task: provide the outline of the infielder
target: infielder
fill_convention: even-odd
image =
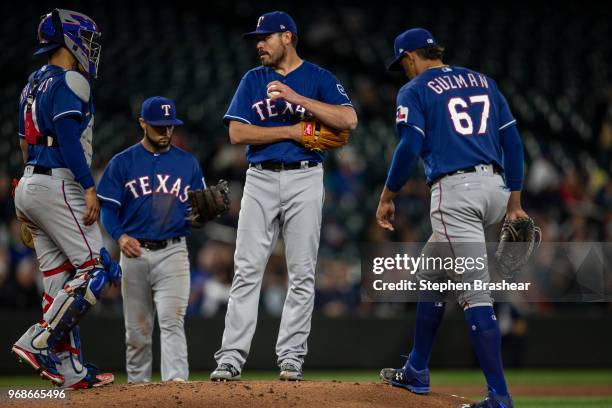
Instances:
[[[187,381],[189,375],[184,320],[189,294],[189,262],[185,236],[189,235],[191,225],[188,192],[192,190],[203,190],[205,186],[199,163],[194,156],[171,144],[174,127],[183,123],[177,118],[175,104],[169,99],[157,96],[143,101],[139,122],[144,134],[140,142],[114,156],[107,166],[98,187],[98,196],[102,201],[102,222],[106,230],[119,244],[121,252],[123,310],[125,318],[126,340],[126,366],[129,383],[150,382],[152,367],[152,334],[156,309],[160,328],[161,342],[161,380]]]
[[[92,132],[94,111],[89,82],[96,77],[100,53],[100,31],[92,19],[81,13],[60,9],[56,9],[42,17],[38,30],[39,48],[36,54],[48,55],[48,63],[31,75],[21,95],[19,106],[19,126],[20,144],[25,161],[25,171],[15,191],[15,204],[18,218],[29,226],[42,273],[44,277],[43,320],[31,326],[13,346],[12,351],[41,375],[56,385],[75,389],[101,386],[113,382],[114,378],[110,373],[101,374],[95,366],[83,363],[79,333],[77,324],[99,298],[107,282],[119,283],[122,271],[102,246],[102,239],[98,225],[99,204],[93,179],[89,168],[92,156]]]
[[[523,150],[516,124],[506,101],[493,80],[480,73],[464,68],[445,65],[442,61],[443,48],[439,47],[430,32],[416,27],[401,34],[395,40],[395,60],[389,65],[389,70],[403,70],[410,81],[401,88],[397,97],[396,126],[401,140],[397,146],[376,214],[377,222],[382,228],[393,230],[394,198],[409,178],[413,165],[419,156],[423,158],[427,181],[432,191],[430,215],[433,233],[429,243],[448,243],[453,256],[471,256],[474,249],[483,256],[486,231],[497,226],[504,216],[510,219],[526,216],[520,203],[523,174]],[[485,291],[458,292],[458,302],[463,307],[472,343],[487,381],[489,394],[484,401],[470,406],[508,408],[513,406],[505,381],[501,358],[501,340],[490,293]],[[444,313],[444,302],[418,302],[413,347],[405,366],[400,369],[383,369],[380,376],[392,385],[406,388],[414,393],[428,393],[430,389],[428,364],[435,334]],[[463,273],[462,282],[472,282],[477,279],[489,282],[489,271],[473,269]],[[444,272],[419,271],[418,278],[432,280],[446,278]]]
[[[298,380],[302,378],[302,366],[307,350],[307,339],[310,331],[314,297],[315,270],[319,243],[324,193],[322,162],[325,156],[324,151],[307,148],[313,140],[317,141],[331,128],[346,132],[346,137],[336,147],[347,141],[349,131],[357,126],[356,113],[344,89],[333,74],[299,57],[296,52],[297,28],[291,17],[284,12],[276,11],[259,16],[256,30],[242,36],[256,39],[256,46],[262,66],[251,70],[243,77],[224,117],[232,144],[247,144],[246,155],[249,163],[239,217],[235,257],[235,273],[232,284],[221,347],[215,355],[218,366],[211,374],[211,380],[234,380],[240,378],[256,327],[260,289],[265,268],[280,231],[284,238],[289,279],[287,295],[282,315],[276,349],[281,380]]]

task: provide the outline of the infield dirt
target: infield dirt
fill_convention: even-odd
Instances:
[[[269,381],[249,381],[218,383],[204,381],[184,383],[153,383],[145,385],[113,385],[94,389],[70,392],[67,400],[50,402],[54,407],[113,407],[117,408],[172,407],[247,407],[251,408],[268,407],[315,407],[319,408],[336,407],[361,407],[365,408],[384,407],[424,408],[453,407],[470,401],[457,397],[434,392],[424,396],[413,394],[405,390],[380,383],[360,382],[313,381],[291,382]],[[20,402],[7,405],[17,407],[31,406],[40,407],[48,404],[38,402],[28,403]]]

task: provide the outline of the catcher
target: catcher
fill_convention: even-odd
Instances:
[[[253,40],[262,65],[247,72],[241,81],[224,118],[232,143],[247,145],[246,154],[249,164],[239,218],[234,262],[235,268],[221,347],[215,355],[218,366],[211,374],[211,380],[234,380],[239,378],[249,352],[257,321],[260,288],[266,265],[280,232],[284,237],[289,283],[276,348],[281,380],[298,380],[302,378],[302,366],[307,350],[307,344],[314,301],[314,277],[319,243],[324,192],[322,163],[327,149],[340,147],[348,142],[349,131],[357,126],[357,115],[343,87],[331,73],[299,57],[295,49],[298,41],[296,24],[287,13],[277,11],[260,16],[255,30],[243,36]]]
[[[141,112],[140,125],[143,131],[142,141],[116,155],[109,163],[98,186],[98,196],[102,203],[102,222],[106,230],[118,243],[121,250],[120,263],[123,269],[122,290],[126,332],[126,366],[129,383],[150,382],[152,366],[152,333],[156,309],[161,333],[161,380],[187,381],[189,375],[184,323],[184,316],[189,296],[189,263],[185,236],[189,235],[191,226],[198,226],[226,210],[228,205],[226,182],[206,189],[199,163],[193,156],[171,144],[174,127],[183,124],[177,117],[174,103],[169,98],[153,97],[144,101]]]

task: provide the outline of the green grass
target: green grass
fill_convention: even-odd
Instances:
[[[507,370],[507,379],[510,387],[520,385],[607,385],[612,387],[612,370]],[[593,396],[575,397],[515,397],[515,404],[516,408],[612,408],[612,397]],[[432,384],[448,386],[457,385],[484,385],[484,379],[481,372],[477,370],[434,370],[431,375]],[[378,381],[378,370],[364,371],[339,370],[331,371],[305,370],[305,379],[322,381],[329,380],[372,382]],[[48,384],[34,376],[0,376],[0,387],[48,387]],[[279,374],[275,371],[244,371],[243,380],[275,380]],[[208,380],[209,372],[196,372],[191,374],[190,380],[195,381]],[[126,383],[126,375],[122,373],[116,373],[116,384]],[[161,377],[157,374],[153,376],[153,381],[159,381]],[[480,395],[468,396],[474,399],[481,399]]]
[[[612,370],[506,370],[507,382],[512,385],[608,385],[612,386]],[[481,372],[477,370],[432,370],[431,377],[432,384],[445,385],[456,385],[484,384],[484,378]]]
[[[608,408],[612,407],[612,397],[568,397],[558,398],[518,397],[514,399],[515,407],[520,408]]]
[[[612,385],[612,370],[506,370],[507,382],[512,385],[549,385],[553,384],[566,385]],[[349,370],[335,370],[331,371],[311,370],[305,369],[305,379],[322,381],[329,380],[352,381],[378,381],[378,370],[365,371]],[[441,385],[457,385],[484,384],[483,374],[477,370],[433,370],[431,374],[432,384]],[[5,387],[11,385],[35,385],[44,383],[35,376],[25,375],[27,376],[0,376],[0,386]],[[244,371],[243,380],[272,380],[277,379],[278,372],[274,371]],[[190,380],[199,381],[208,380],[209,372],[195,372],[190,374]],[[126,383],[125,373],[116,373],[116,383]],[[154,374],[153,381],[160,381],[160,374]]]

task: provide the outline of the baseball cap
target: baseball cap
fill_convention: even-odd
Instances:
[[[159,96],[155,96],[147,99],[143,102],[141,110],[141,116],[147,124],[154,126],[169,126],[176,125],[174,126],[183,125],[182,121],[176,118],[176,108],[174,102],[170,99]]]
[[[273,11],[262,15],[259,17],[255,31],[245,33],[241,36],[246,39],[256,37],[256,36],[288,31],[294,34],[297,34],[297,27],[293,19],[286,13],[282,11]]]
[[[394,47],[395,58],[387,67],[388,70],[393,71],[400,71],[401,67],[400,62],[405,52],[410,52],[420,48],[432,47],[437,45],[431,33],[423,28],[412,28],[400,34],[395,38]]]

